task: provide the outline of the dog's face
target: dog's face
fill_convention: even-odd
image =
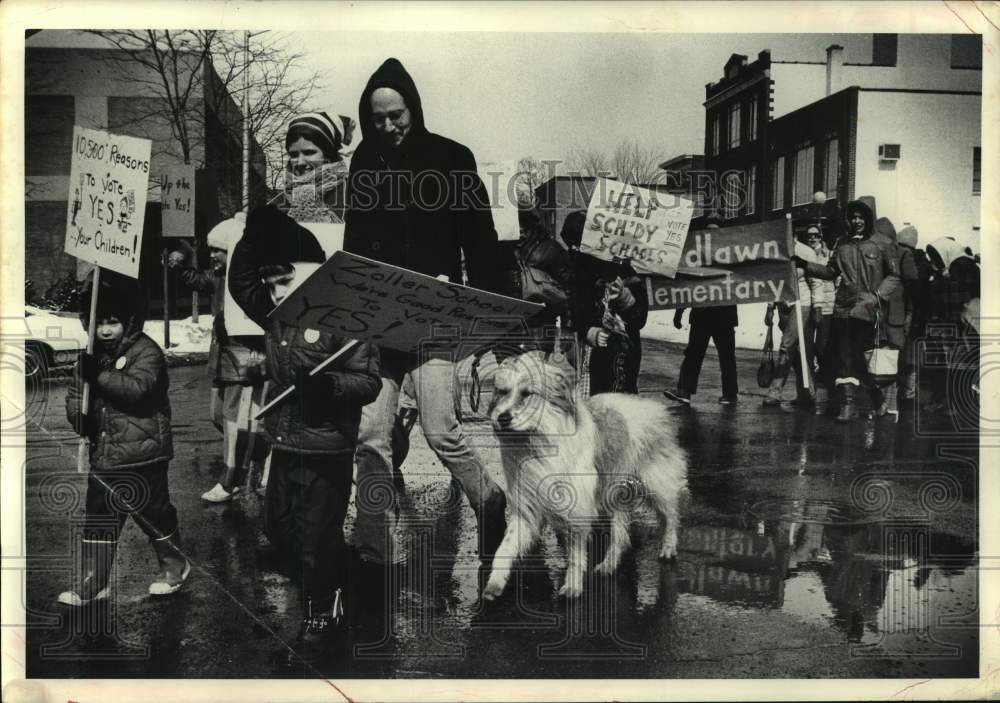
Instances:
[[[488,415],[496,432],[537,432],[545,434],[553,434],[566,428],[566,421],[575,419],[574,377],[571,371],[547,362],[542,354],[534,352],[509,358],[503,362],[497,370],[494,380],[494,391]]]

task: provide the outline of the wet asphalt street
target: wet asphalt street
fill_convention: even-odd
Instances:
[[[949,418],[905,415],[899,424],[868,420],[846,426],[790,408],[764,409],[754,381],[757,354],[740,352],[741,403],[733,408],[718,406],[718,365],[710,349],[694,405],[670,410],[690,457],[690,499],[683,515],[676,562],[659,563],[654,516],[642,512],[633,527],[633,548],[612,580],[588,576],[586,594],[576,603],[555,598],[565,559],[551,532],[524,563],[501,600],[485,609],[478,605],[474,518],[466,503],[451,496],[449,477],[415,429],[406,474],[400,535],[412,554],[391,609],[359,606],[351,645],[302,677],[522,677],[539,678],[888,677],[975,676],[978,668],[977,513],[978,438],[960,431]],[[182,592],[154,602],[145,593],[156,566],[152,550],[139,528],[130,522],[123,533],[115,569],[115,596],[110,608],[68,612],[54,600],[69,582],[76,519],[81,516],[87,477],[74,471],[76,443],[63,414],[64,385],[54,384],[36,410],[28,440],[25,494],[27,538],[28,677],[273,678],[272,653],[294,638],[300,613],[294,581],[256,562],[263,499],[251,493],[229,504],[207,505],[198,499],[219,477],[221,440],[208,418],[208,383],[203,366],[171,368],[176,456],[171,465],[171,489],[194,570]],[[640,389],[651,398],[673,385],[683,349],[650,340],[645,347]],[[469,421],[469,432],[501,483],[500,462],[486,423]]]

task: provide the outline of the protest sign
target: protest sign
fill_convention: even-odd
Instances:
[[[478,336],[493,334],[498,337],[512,329],[521,329],[524,320],[532,317],[543,309],[542,305],[519,300],[459,285],[341,251],[336,253],[306,281],[299,286],[272,312],[271,316],[297,326],[322,330],[344,337],[360,339],[381,346],[408,352],[416,351],[422,341],[432,337],[436,328],[462,335],[470,335],[474,326]]]
[[[193,237],[195,233],[195,169],[193,165],[179,165],[168,168],[161,174],[159,179],[163,237]]]
[[[606,179],[598,179],[589,203],[580,251],[610,262],[615,257],[630,259],[632,266],[638,273],[674,277],[687,236],[694,205],[692,201],[679,196]]]
[[[677,277],[672,279],[655,276],[647,277],[646,284],[651,310],[782,301],[794,302],[798,294],[794,268],[791,262],[791,242],[784,220],[776,220],[757,224],[699,231],[691,234],[680,257],[680,265]]]
[[[485,186],[489,199],[494,225],[499,241],[517,241],[520,237],[520,229],[518,211],[517,190],[516,186],[519,160],[508,160],[497,162],[479,164],[478,174]]]
[[[73,136],[70,175],[70,196],[68,204],[65,252],[79,259],[134,278],[138,277],[144,217],[148,186],[151,140],[122,136],[75,126]]]
[[[335,252],[340,251],[343,247],[345,223],[319,222],[314,222],[300,221],[299,224],[311,231],[324,251],[326,258],[330,258]]]
[[[245,223],[241,215],[217,224],[215,228],[221,228],[226,237],[228,247],[226,276],[224,298],[224,319],[227,334],[231,336],[260,336],[264,334],[264,330],[251,319],[236,302],[229,290],[228,274],[230,269],[229,264],[235,246],[243,235]]]

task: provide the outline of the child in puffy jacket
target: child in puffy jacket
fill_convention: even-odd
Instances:
[[[109,578],[122,528],[130,515],[149,537],[160,569],[147,591],[154,596],[168,595],[180,589],[192,569],[182,550],[176,509],[170,501],[167,473],[173,455],[168,380],[164,354],[157,344],[143,332],[145,300],[138,282],[110,271],[102,271],[97,300],[94,353],[81,356],[75,380],[67,392],[66,409],[69,422],[89,443],[90,462],[81,549],[82,567],[72,588],[58,595],[58,602],[71,606],[81,606],[109,596]],[[83,325],[87,327],[91,298],[94,293],[91,289],[81,297]],[[82,408],[83,381],[90,383],[88,408]]]
[[[273,206],[267,206],[250,213],[243,238],[235,245],[230,261],[229,288],[240,308],[265,330],[266,365],[269,387],[265,405],[294,384],[296,392],[264,416],[264,431],[273,452],[265,497],[265,530],[274,545],[287,551],[301,571],[301,594],[304,613],[294,651],[279,650],[279,668],[288,668],[317,663],[325,652],[332,633],[341,628],[344,616],[343,589],[346,585],[347,553],[343,529],[351,492],[354,456],[363,406],[375,400],[382,386],[378,349],[360,342],[319,373],[310,377],[309,372],[350,341],[316,329],[303,329],[268,317],[268,313],[325,262],[326,256],[313,234]]]

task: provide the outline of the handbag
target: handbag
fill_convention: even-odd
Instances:
[[[524,243],[516,251],[515,258],[518,269],[520,288],[520,299],[527,301],[545,304],[554,308],[560,308],[566,304],[568,300],[566,292],[550,274],[545,271],[527,263],[533,250],[539,245],[540,240],[534,239]]]
[[[773,380],[775,367],[773,346],[773,330],[772,326],[768,325],[767,331],[758,369],[757,374],[757,383],[760,388],[769,388]]]
[[[880,330],[880,321],[882,317],[881,306],[879,305],[876,311],[875,336],[875,347],[865,352],[867,371],[879,381],[889,381],[897,376],[898,370],[899,350],[889,346],[881,341]]]

